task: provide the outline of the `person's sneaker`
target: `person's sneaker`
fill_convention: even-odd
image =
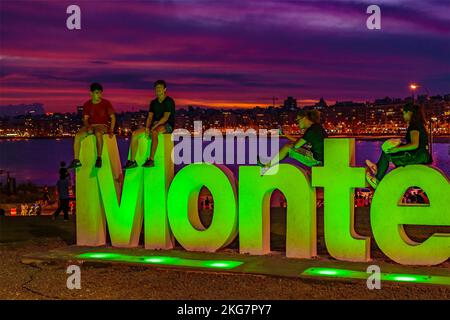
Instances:
[[[82,166],[81,162],[79,161],[81,160],[76,159],[75,158],[67,168],[70,169],[74,169]]]
[[[102,164],[102,160],[99,156],[96,161],[95,166],[97,168],[101,168]]]
[[[375,190],[377,187],[379,182],[377,178],[371,175],[369,171],[366,171],[366,179],[370,186]]]
[[[149,159],[141,166],[146,167],[154,167],[154,160],[150,159]]]
[[[135,160],[127,160],[127,161],[124,167],[122,168],[125,169],[129,169],[137,167],[137,164]]]
[[[257,161],[257,165],[261,167],[265,167],[268,165],[263,163],[262,162],[259,157],[258,155]]]
[[[263,176],[270,168],[264,166],[260,168],[260,175]]]

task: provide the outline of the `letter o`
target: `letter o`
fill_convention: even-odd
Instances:
[[[200,251],[213,252],[231,243],[237,235],[237,225],[238,221],[237,212],[236,185],[232,172],[226,167],[220,167],[207,163],[195,163],[187,166],[179,171],[172,182],[168,194],[168,218],[171,229],[178,242],[188,251]],[[210,190],[214,203],[213,218],[210,226],[206,229],[201,223],[198,213],[198,197],[203,185]]]

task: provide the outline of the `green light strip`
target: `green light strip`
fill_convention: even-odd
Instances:
[[[381,281],[407,282],[412,283],[436,284],[443,285],[450,285],[450,277],[446,276],[423,275],[415,274],[397,274],[381,273],[380,277]],[[366,272],[342,269],[330,268],[309,268],[300,275],[307,276],[314,276],[333,277],[338,278],[361,279],[365,280],[372,274]]]
[[[77,258],[91,260],[116,261],[123,262],[147,264],[162,265],[180,266],[202,268],[225,269],[233,269],[243,264],[243,262],[238,261],[216,260],[199,260],[165,256],[137,256],[114,253],[94,252],[90,252],[77,255]]]

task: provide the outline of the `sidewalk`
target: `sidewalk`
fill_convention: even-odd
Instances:
[[[371,273],[367,273],[368,266],[373,265],[379,266],[382,274],[381,282],[388,281],[425,284],[450,286],[450,269],[446,267],[426,267],[406,266],[377,260],[367,263],[358,263],[338,261],[327,257],[320,257],[316,259],[288,259],[280,252],[262,256],[253,256],[240,254],[234,250],[224,250],[216,253],[188,252],[181,249],[169,250],[146,250],[142,248],[129,249],[106,247],[90,247],[70,246],[66,248],[25,255],[21,261],[26,264],[55,263],[65,262],[79,265],[92,263],[109,265],[113,264],[162,268],[168,268],[176,270],[196,270],[209,272],[261,275],[278,277],[301,278],[318,278],[336,281],[366,281]]]
[[[337,261],[331,258],[324,247],[322,217],[319,211],[318,222],[318,248],[319,258],[310,260],[287,259],[284,255],[284,222],[280,213],[274,213],[271,223],[272,229],[271,238],[272,254],[264,256],[239,255],[237,241],[218,253],[198,253],[188,252],[179,247],[172,251],[149,251],[142,248],[122,249],[107,247],[75,247],[75,221],[63,222],[62,217],[52,222],[50,217],[0,217],[0,299],[238,299],[262,300],[271,299],[450,299],[450,287],[447,282],[450,275],[450,261],[434,267],[409,267],[396,264],[387,259],[374,244],[372,248],[373,261],[369,263],[353,263]],[[380,266],[382,274],[400,277],[395,281],[382,281],[381,290],[369,290],[366,284],[367,266],[372,264]],[[72,264],[80,265],[82,275],[82,290],[67,290],[67,267]],[[367,223],[368,212],[357,210],[356,223],[357,232],[370,236],[370,229]],[[418,240],[427,238],[432,230],[422,229],[415,232],[411,231]]]

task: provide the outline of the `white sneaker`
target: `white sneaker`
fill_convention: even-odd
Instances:
[[[365,160],[365,162],[367,166],[373,175],[376,175],[377,173],[377,169],[378,169],[376,164],[375,164],[369,160]]]
[[[366,179],[370,186],[375,190],[377,187],[379,182],[377,178],[371,175],[369,171],[366,171]]]
[[[264,167],[266,166],[260,168],[260,174],[261,176],[265,174],[270,168],[271,167]]]

